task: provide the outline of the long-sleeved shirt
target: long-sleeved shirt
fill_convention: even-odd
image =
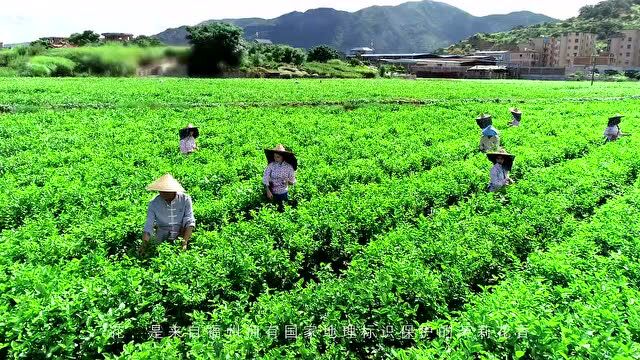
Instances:
[[[501,164],[495,163],[490,172],[490,178],[489,191],[495,191],[501,188],[506,185],[507,185],[508,181],[508,173]]]
[[[273,194],[283,194],[288,192],[288,187],[289,183],[293,184],[296,182],[294,169],[291,165],[285,162],[279,163],[274,161],[269,164],[264,171],[263,180],[263,184],[268,187],[270,186]]]
[[[608,126],[605,130],[604,135],[607,139],[609,141],[617,140],[620,136],[620,132],[618,124],[613,126]]]
[[[481,139],[479,149],[484,152],[491,150],[496,150],[499,148],[500,144],[500,137],[498,136],[482,136]]]
[[[180,140],[180,151],[185,154],[195,151],[196,147],[195,138],[192,136],[188,136]]]
[[[144,227],[144,232],[153,235],[154,229],[154,223],[156,226],[156,236],[158,240],[174,240],[188,227],[195,227],[196,224],[192,205],[192,201],[189,195],[177,193],[175,198],[169,203],[160,196],[155,197],[148,205],[147,218]]]
[[[516,127],[519,126],[521,118],[514,115],[512,118],[512,122],[508,125]]]

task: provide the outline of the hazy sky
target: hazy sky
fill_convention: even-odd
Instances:
[[[71,33],[89,29],[99,32],[126,32],[151,35],[162,31],[169,27],[184,25],[191,25],[210,19],[249,17],[273,18],[291,11],[304,11],[308,9],[320,7],[331,7],[342,10],[353,11],[372,5],[397,5],[407,0],[246,0],[219,1],[189,0],[171,1],[169,6],[162,5],[163,1],[153,0],[113,0],[105,1],[71,0],[0,0],[0,42],[10,43],[30,41],[45,36],[67,36]],[[600,0],[450,0],[442,0],[475,15],[502,14],[514,11],[527,10],[562,19],[577,15],[579,8],[587,4],[597,4]]]

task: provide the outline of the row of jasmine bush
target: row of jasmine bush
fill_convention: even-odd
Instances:
[[[4,67],[13,70],[17,75],[24,76],[44,77],[55,76],[134,76],[139,67],[161,61],[168,58],[175,58],[182,62],[188,54],[188,48],[166,47],[151,47],[145,48],[132,46],[106,45],[108,46],[53,49],[47,49],[30,46],[0,52],[0,68]]]

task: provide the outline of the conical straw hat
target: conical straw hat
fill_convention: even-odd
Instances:
[[[184,189],[176,179],[172,177],[172,175],[167,173],[145,188],[150,191],[171,192],[179,192],[184,193],[185,191]]]
[[[483,129],[491,125],[492,125],[492,119],[491,115],[487,114],[483,114],[476,118],[477,125],[482,129]]]
[[[189,135],[189,131],[192,130],[193,130],[194,134],[194,138],[198,138],[199,136],[199,131],[198,127],[193,126],[193,124],[189,123],[186,127],[180,130],[179,133],[180,139],[183,139]]]
[[[515,155],[509,153],[503,148],[501,148],[497,151],[487,153],[487,156],[490,161],[495,164],[497,162],[497,158],[498,156],[502,156],[505,160],[503,166],[505,168],[510,171],[513,165],[515,159]]]
[[[624,115],[618,114],[615,115],[609,118],[608,122],[608,126],[612,126],[619,125],[621,122],[621,118],[625,116]]]
[[[275,148],[271,149],[265,149],[265,153],[268,163],[274,162],[274,154],[277,153],[283,156],[285,162],[289,163],[296,171],[298,164],[297,159],[294,153],[287,150],[282,144],[278,144]]]

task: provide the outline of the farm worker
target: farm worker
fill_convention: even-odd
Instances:
[[[490,172],[490,183],[487,190],[490,192],[494,192],[509,184],[513,183],[513,180],[508,176],[513,164],[515,156],[508,153],[503,149],[497,150],[499,151],[487,153],[488,158],[494,165]]]
[[[147,218],[144,226],[143,241],[143,248],[146,248],[148,242],[154,234],[155,228],[155,238],[159,241],[174,240],[182,236],[182,247],[185,251],[195,228],[195,220],[193,210],[191,197],[187,195],[181,185],[169,174],[165,174],[147,187],[146,189],[150,191],[158,191],[159,195],[154,198],[148,205]]]
[[[192,124],[188,124],[187,128],[184,128],[179,131],[180,139],[180,151],[184,154],[189,154],[197,150],[196,140],[199,136],[199,132],[198,128],[193,126]]]
[[[288,200],[288,186],[296,183],[295,172],[297,169],[297,160],[294,153],[287,151],[283,145],[279,144],[273,149],[265,149],[265,154],[267,159],[268,165],[265,170],[263,176],[263,183],[266,189],[266,195],[269,199],[274,201],[278,206],[278,211],[283,212],[283,203]]]
[[[520,124],[522,113],[518,108],[511,108],[510,111],[512,115],[512,122],[507,125],[511,126],[516,127],[520,125]]]
[[[619,137],[628,135],[620,131],[619,125],[622,117],[625,117],[621,114],[617,114],[609,118],[608,124],[605,130],[604,135],[606,139],[605,142],[614,141],[618,139]]]
[[[476,121],[478,125],[482,130],[482,135],[479,148],[481,152],[485,152],[498,149],[500,145],[500,139],[498,131],[493,127],[492,123],[492,119],[491,115],[485,114],[477,118]]]

